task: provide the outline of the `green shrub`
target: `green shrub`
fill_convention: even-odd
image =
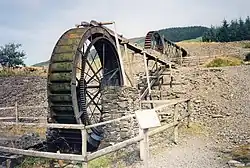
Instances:
[[[235,57],[218,57],[220,58],[216,58],[211,61],[207,64],[206,63],[206,67],[218,67],[233,66],[237,66],[242,64],[243,62],[243,61]]]
[[[244,43],[242,47],[245,48],[250,48],[250,43]]]
[[[49,168],[50,166],[51,159],[42,158],[32,157],[25,157],[25,158],[20,165],[16,166],[16,168],[35,168],[33,167],[42,168]]]
[[[112,163],[112,159],[107,156],[102,156],[102,157],[95,159],[89,162],[88,165],[89,168],[106,168],[110,167],[111,163]]]

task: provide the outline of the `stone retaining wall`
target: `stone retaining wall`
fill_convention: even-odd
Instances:
[[[139,109],[140,109],[139,92],[136,88],[130,87],[111,86],[103,88],[102,93],[103,116],[103,120],[106,121],[124,116],[135,113],[133,112]],[[132,137],[133,137],[138,134],[139,130],[138,125],[135,119],[130,119],[122,120],[119,122],[108,124],[106,125],[104,129],[105,130],[104,139],[106,143],[111,144],[123,141]]]

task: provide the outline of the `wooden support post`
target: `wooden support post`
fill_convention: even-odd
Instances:
[[[182,54],[181,52],[180,57],[180,66],[182,66],[183,59]]]
[[[172,70],[172,66],[173,65],[169,64],[170,76],[170,88],[174,87],[173,86],[173,79]]]
[[[187,120],[187,127],[190,128],[191,116],[191,100],[188,100],[187,103],[187,111],[188,115]]]
[[[113,22],[114,28],[114,33],[116,45],[118,53],[119,60],[120,62],[121,72],[123,77],[124,85],[126,86],[128,85],[127,82],[126,78],[125,73],[124,67],[123,60],[121,53],[120,44],[119,45],[118,35],[116,30],[116,26],[115,22]]]
[[[143,129],[144,141],[143,139],[144,145],[143,144],[144,151],[143,155],[144,159],[143,157],[144,168],[148,168],[148,164],[149,154],[149,143],[148,138],[149,140],[148,135],[148,129]]]
[[[81,131],[82,139],[82,155],[85,161],[86,159],[87,161],[87,130],[86,129],[82,129]],[[88,167],[87,162],[86,160],[86,162],[82,162],[82,168],[87,168]]]
[[[129,66],[128,64],[129,68],[129,77],[127,78],[131,78],[130,81],[132,80],[131,84],[133,88],[134,83],[133,76],[133,72],[132,68],[133,68],[131,59],[131,55],[130,57],[128,53],[127,43],[124,43],[124,48],[125,52],[124,50],[125,54],[125,58],[129,59],[128,60]]]
[[[141,140],[139,144],[140,154],[140,158],[143,162],[144,158],[144,140],[145,139]],[[143,131],[140,127],[139,129],[139,136],[142,137],[143,137]]]
[[[144,60],[145,71],[147,79],[148,88],[149,92],[149,95],[151,95],[151,90],[149,76],[148,68],[147,63],[146,54],[147,53],[143,52]]]
[[[15,111],[16,119],[16,123],[20,122],[19,121],[18,109],[18,105],[16,101],[15,104]]]
[[[146,54],[147,53],[143,52],[144,59],[144,63],[146,75],[148,87],[149,95],[150,98],[151,96],[151,88],[149,76],[148,65],[148,63],[146,58]],[[152,108],[154,108],[154,104],[152,102],[151,107]]]
[[[177,144],[178,142],[178,123],[174,128],[174,143]],[[178,113],[177,104],[175,104],[174,107],[174,123],[178,121]]]

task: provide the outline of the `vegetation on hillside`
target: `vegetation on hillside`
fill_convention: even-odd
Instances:
[[[237,20],[231,20],[231,22],[229,24],[228,21],[224,19],[222,22],[222,26],[216,27],[212,26],[209,30],[205,32],[202,38],[203,41],[206,42],[229,42],[233,41],[250,40],[250,17],[247,17],[244,22],[241,17]]]
[[[4,77],[17,76],[42,76],[46,77],[47,75],[47,70],[46,68],[32,67],[26,67],[10,68],[4,67],[4,68],[0,70],[0,77]]]
[[[191,26],[189,27],[180,27],[170,28],[159,30],[160,34],[164,35],[164,37],[171,41],[176,42],[192,39],[195,39],[199,37],[203,36],[204,33],[209,30],[209,28],[200,26]]]
[[[233,66],[237,66],[242,64],[244,62],[238,58],[234,57],[219,57],[217,58],[216,58],[211,61],[207,64],[206,63],[206,67],[218,67]]]
[[[21,65],[21,66],[25,66],[24,62],[25,56],[25,55],[24,51],[20,51],[21,44],[10,43],[8,44],[3,45],[5,46],[0,46],[0,62],[1,66],[6,67],[13,67]]]

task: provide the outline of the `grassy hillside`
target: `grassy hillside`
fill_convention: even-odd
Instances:
[[[171,41],[176,42],[187,40],[194,39],[201,37],[209,28],[200,26],[194,26],[190,27],[184,27],[170,28],[159,30],[160,34],[164,35],[164,37]]]
[[[41,62],[33,65],[31,66],[39,67],[48,66],[49,64],[49,60],[47,61]]]
[[[180,42],[201,42],[202,41],[202,37],[197,37],[197,38],[186,40]]]

